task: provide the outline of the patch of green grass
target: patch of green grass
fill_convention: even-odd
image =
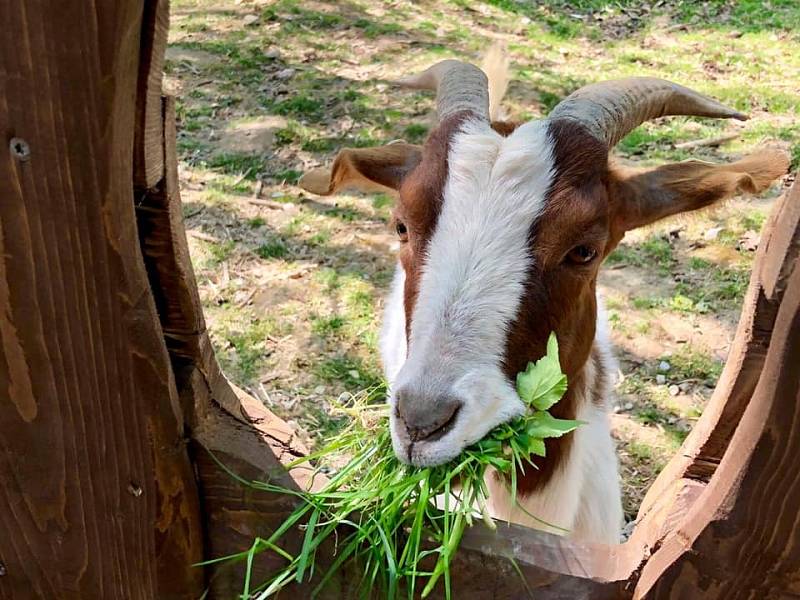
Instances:
[[[339,289],[341,286],[340,275],[335,269],[329,268],[323,268],[314,272],[313,276],[316,281],[325,287],[326,291],[330,292]]]
[[[711,386],[715,385],[722,371],[723,363],[703,351],[688,345],[682,345],[677,352],[667,357],[663,357],[672,367],[666,374],[671,381],[693,380],[703,381]]]
[[[703,308],[700,312],[724,308],[729,309],[738,308],[742,302],[748,286],[751,274],[750,268],[744,265],[740,266],[721,267],[700,258],[693,257],[689,261],[688,266],[690,270],[691,279],[687,282],[679,282],[676,286],[676,294],[686,298],[697,307]]]
[[[361,216],[358,210],[350,207],[342,206],[337,206],[326,211],[326,215],[332,216],[346,222],[352,222],[358,220]]]
[[[207,242],[209,252],[211,257],[210,266],[221,264],[230,258],[236,247],[235,241],[226,241],[219,243]]]
[[[302,142],[301,147],[302,150],[310,152],[328,152],[336,147],[338,140],[333,138],[315,138]]]
[[[403,131],[403,135],[406,141],[413,144],[419,144],[424,141],[428,133],[428,127],[424,124],[413,123],[406,126]]]
[[[285,100],[280,101],[274,105],[273,109],[276,114],[285,115],[316,120],[321,117],[323,105],[321,101],[311,96],[301,92]]]
[[[621,243],[606,259],[607,264],[625,264],[640,267],[646,267],[654,264],[658,266],[659,270],[662,274],[668,274],[674,263],[673,248],[667,239],[657,236],[653,236],[636,245]]]
[[[207,167],[231,175],[238,175],[244,179],[251,181],[255,181],[258,174],[264,169],[264,157],[260,155],[237,153],[221,153],[209,158],[207,162]]]
[[[228,175],[219,175],[208,182],[207,189],[217,191],[223,194],[250,194],[252,185],[251,180],[240,177],[235,177]]]
[[[349,356],[339,356],[326,359],[317,364],[314,370],[315,375],[324,381],[332,383],[339,382],[352,391],[359,390],[379,385],[382,380],[380,374],[376,372],[375,368],[364,363],[361,358]]]
[[[631,305],[638,310],[647,310],[662,307],[666,304],[664,298],[639,296],[635,296],[631,298]]]
[[[302,172],[294,169],[284,169],[274,173],[271,177],[275,180],[288,183],[295,184],[299,181],[303,174]]]
[[[387,194],[379,193],[372,196],[372,203],[373,207],[377,210],[381,210],[385,208],[390,207],[394,204],[394,199]]]
[[[308,238],[309,245],[316,247],[325,245],[330,241],[331,235],[330,231],[326,229],[323,229],[318,231]]]
[[[324,337],[327,337],[340,331],[345,326],[345,319],[340,316],[330,316],[326,317],[318,316],[312,316],[311,320],[313,332]]]
[[[266,259],[276,259],[285,258],[288,254],[288,248],[282,241],[276,240],[261,245],[255,249],[255,253],[261,258]]]
[[[289,330],[288,326],[279,327],[275,320],[268,318],[250,317],[246,319],[229,315],[221,325],[221,335],[229,345],[228,349],[223,348],[218,353],[225,372],[234,377],[240,382],[249,383],[256,379],[267,357],[266,345],[268,336],[286,334]]]
[[[399,33],[405,29],[400,24],[392,22],[376,22],[364,18],[360,18],[353,22],[353,26],[362,30],[366,38],[371,39]]]

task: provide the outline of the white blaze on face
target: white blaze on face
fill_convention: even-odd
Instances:
[[[408,358],[397,376],[393,389],[406,388],[434,397],[438,394],[454,394],[464,402],[451,430],[437,441],[414,443],[410,459],[417,465],[435,464],[454,458],[465,446],[478,440],[493,427],[522,412],[522,404],[502,369],[508,328],[517,315],[532,260],[529,244],[531,225],[542,211],[553,173],[552,147],[546,122],[528,122],[505,139],[484,123],[468,122],[452,140],[441,212],[428,246],[412,317]],[[398,456],[407,456],[408,437],[398,429],[392,409],[392,434]]]

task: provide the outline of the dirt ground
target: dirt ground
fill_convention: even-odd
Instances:
[[[477,60],[494,40],[506,43],[515,74],[505,106],[512,119],[539,118],[575,87],[596,79],[643,73],[671,78],[711,94],[753,115],[745,124],[674,118],[643,127],[621,142],[618,152],[624,161],[653,163],[692,157],[720,161],[733,159],[765,143],[783,146],[800,160],[797,84],[800,79],[800,9],[777,1],[769,11],[746,12],[747,3],[683,3],[681,10],[659,12],[634,3],[546,2],[532,8],[513,2],[332,2],[175,0],[167,59],[167,88],[178,96],[180,171],[185,218],[200,291],[216,351],[228,376],[296,426],[311,444],[341,425],[329,414],[330,402],[341,395],[381,384],[376,340],[383,300],[394,266],[395,235],[387,227],[393,199],[384,194],[313,197],[294,185],[304,170],[330,162],[340,148],[383,144],[396,138],[419,143],[431,125],[432,99],[426,94],[398,90],[390,82],[448,56]],[[762,224],[774,199],[788,183],[788,177],[759,199],[738,198],[713,211],[664,223],[630,235],[608,260],[600,279],[620,366],[613,420],[623,474],[626,516],[633,519],[644,491],[696,422],[714,387],[732,340]],[[675,144],[732,133],[739,136],[725,145],[686,151]],[[768,68],[779,61],[780,75]]]

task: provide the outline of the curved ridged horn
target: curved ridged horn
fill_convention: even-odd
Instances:
[[[747,120],[747,116],[693,90],[662,79],[646,77],[634,77],[591,84],[578,89],[556,106],[550,114],[549,120],[568,119],[580,122],[598,139],[606,142],[608,148],[612,148],[626,135],[645,121],[663,116],[680,115]]]
[[[489,97],[487,77],[483,71],[474,65],[455,60],[444,60],[430,67],[420,74],[402,79],[397,83],[410,88],[433,90],[437,92],[437,110],[439,121],[459,111],[471,111],[481,118],[489,121]]]

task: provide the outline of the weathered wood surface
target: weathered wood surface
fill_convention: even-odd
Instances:
[[[149,189],[161,181],[165,165],[165,155],[162,134],[162,83],[169,24],[169,0],[147,0],[143,5],[143,13],[139,60],[134,146],[134,185],[140,189]]]
[[[190,565],[201,558],[203,545],[198,496],[184,436],[184,425],[175,384],[137,239],[131,181],[143,3],[136,0],[109,2],[14,2],[0,2],[3,47],[0,56],[0,130],[4,134],[0,151],[0,564],[0,598],[104,598],[198,598],[204,588],[203,571]]]

